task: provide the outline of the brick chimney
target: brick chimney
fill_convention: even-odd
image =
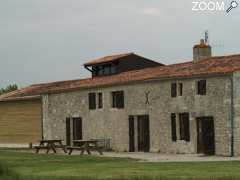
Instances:
[[[206,44],[204,40],[202,38],[200,41],[200,44],[195,45],[193,48],[193,61],[196,62],[200,60],[208,58],[212,56],[212,54],[211,49],[212,49],[210,45]]]

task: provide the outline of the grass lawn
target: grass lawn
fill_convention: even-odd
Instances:
[[[86,179],[87,176],[90,179],[124,179],[122,178],[131,179],[171,179],[175,180],[180,179],[191,179],[202,180],[209,179],[213,180],[217,179],[226,180],[234,179],[235,180],[240,179],[240,162],[236,161],[228,162],[214,162],[170,163],[151,163],[139,162],[135,160],[127,159],[111,158],[87,156],[73,156],[51,155],[40,155],[2,150],[0,153],[0,163],[9,168],[10,170],[9,176],[13,173],[19,175],[19,179],[39,179],[44,180],[49,179],[65,179]],[[11,177],[1,178],[3,175],[0,170],[0,179],[8,179]]]

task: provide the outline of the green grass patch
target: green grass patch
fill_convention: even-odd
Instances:
[[[133,179],[138,180],[177,180],[181,179],[194,180],[236,180],[240,179],[240,161],[216,162],[197,162],[175,163],[152,163],[138,162],[137,160],[118,158],[112,158],[88,156],[70,156],[37,154],[25,153],[10,151],[0,151],[0,179],[9,180],[13,179],[26,180],[76,180],[80,179],[93,180],[99,179],[120,180],[122,179],[127,180]]]

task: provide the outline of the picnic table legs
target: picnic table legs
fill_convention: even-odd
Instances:
[[[73,150],[74,149],[70,149],[68,155],[71,155]]]
[[[101,147],[100,149],[97,143],[98,142],[94,142],[96,143],[92,143],[94,144],[94,148],[90,147],[90,143],[86,143],[85,146],[85,148],[81,151],[81,155],[83,155],[85,150],[86,152],[87,150],[88,155],[91,155],[91,153],[90,149],[94,149],[96,151],[101,155],[103,155],[103,153],[101,149]]]
[[[101,149],[97,144],[98,143],[95,144],[96,150],[100,155],[103,155],[103,153]]]
[[[51,148],[49,143],[48,145],[47,143],[47,149],[46,154],[48,154]]]
[[[89,149],[89,143],[85,143],[84,147],[81,151],[81,155],[85,154],[84,153],[84,151],[87,151],[88,155],[91,155],[91,153]]]
[[[41,142],[37,148],[36,146],[36,154],[38,154],[41,148],[41,146],[44,146],[44,143]]]
[[[60,146],[64,152],[65,153],[67,153],[66,147],[61,143],[63,142],[60,142]]]

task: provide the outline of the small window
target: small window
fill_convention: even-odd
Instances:
[[[200,95],[206,95],[206,80],[201,80],[197,82],[197,94]]]
[[[124,108],[124,92],[122,91],[114,91],[116,92],[112,92],[112,107],[115,108]]]
[[[176,115],[177,114],[173,113],[171,115],[171,123],[172,137],[172,141],[176,142],[177,138],[176,129]]]
[[[190,141],[190,136],[189,121],[189,113],[180,113],[179,116],[180,133],[180,140]]]
[[[116,65],[112,65],[111,68],[111,74],[116,74],[117,72],[117,66]]]
[[[111,66],[110,65],[106,65],[105,67],[104,65],[104,75],[110,75],[111,71]]]
[[[90,93],[88,94],[89,98],[89,109],[92,110],[96,109],[96,93]]]
[[[103,102],[102,93],[98,93],[98,107],[99,109],[103,108]]]
[[[171,97],[176,97],[177,95],[177,84],[176,83],[172,83],[171,86]]]
[[[104,67],[102,66],[98,66],[98,75],[101,75],[99,76],[104,75]]]
[[[178,86],[178,95],[181,96],[183,95],[183,83],[179,83]]]

